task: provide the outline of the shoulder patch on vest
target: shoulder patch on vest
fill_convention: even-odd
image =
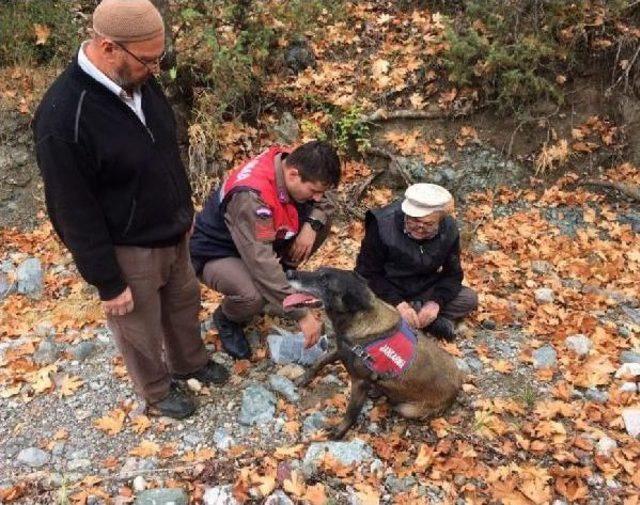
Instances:
[[[273,214],[271,210],[267,207],[266,206],[262,206],[262,207],[257,208],[255,212],[257,217],[262,218],[271,218]]]
[[[274,228],[271,220],[268,221],[258,222],[255,223],[255,236],[256,240],[266,242],[273,242],[276,238],[276,232]]]

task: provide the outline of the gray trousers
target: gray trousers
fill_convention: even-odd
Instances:
[[[451,320],[457,320],[463,318],[473,311],[477,309],[478,305],[478,295],[474,290],[466,286],[462,286],[461,290],[455,298],[440,308],[439,315]],[[410,302],[415,308],[421,306],[426,301],[430,300],[433,290],[429,289],[420,295],[418,300]]]

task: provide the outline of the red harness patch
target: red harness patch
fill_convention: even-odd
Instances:
[[[403,373],[413,361],[416,350],[417,338],[415,333],[403,319],[399,329],[392,335],[376,341],[366,346],[365,351],[367,357],[364,361],[367,367],[374,373],[395,377]]]

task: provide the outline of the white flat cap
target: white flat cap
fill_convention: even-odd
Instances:
[[[427,183],[420,183],[409,186],[405,192],[405,198],[401,205],[402,210],[407,216],[419,218],[424,217],[438,211],[450,212],[453,207],[453,197],[449,191],[438,185]]]

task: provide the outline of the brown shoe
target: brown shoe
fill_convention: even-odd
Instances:
[[[183,419],[192,415],[196,409],[196,405],[193,399],[179,388],[177,384],[173,383],[167,396],[161,400],[147,405],[147,413],[151,415],[170,417],[176,419]]]

